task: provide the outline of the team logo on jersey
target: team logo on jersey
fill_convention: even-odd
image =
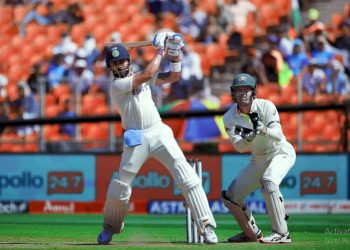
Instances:
[[[241,81],[246,81],[247,80],[246,76],[240,76],[238,80]]]
[[[119,52],[117,48],[116,48],[112,50],[112,56],[114,57],[118,57],[119,56]]]

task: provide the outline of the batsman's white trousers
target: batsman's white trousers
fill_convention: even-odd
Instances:
[[[288,172],[291,169],[295,162],[296,156],[295,151],[291,144],[286,141],[279,150],[273,154],[262,157],[252,157],[251,162],[242,170],[234,181],[230,185],[227,191],[227,197],[232,201],[236,203],[243,203],[245,198],[253,191],[261,187],[260,179],[264,179],[269,180],[279,186],[281,182]],[[232,169],[234,172],[234,165]]]
[[[127,147],[126,148],[124,144],[121,160],[118,179],[122,181],[131,185],[134,178],[139,171],[142,166],[148,158],[152,157],[158,160],[173,174],[172,168],[174,167],[176,161],[182,160],[186,161],[186,159],[175,139],[172,131],[167,125],[161,122],[159,122],[152,127],[148,129],[143,130],[143,141],[141,145],[134,147]]]
[[[203,188],[200,184],[199,178],[193,168],[190,166],[175,139],[172,131],[168,126],[161,122],[160,122],[149,129],[143,130],[143,140],[142,144],[135,147],[124,147],[119,173],[118,179],[123,182],[131,185],[138,172],[146,160],[150,157],[152,157],[158,160],[169,170],[186,200],[186,202],[190,209],[199,232],[203,235],[205,226],[209,224],[216,228],[216,223],[210,209],[206,195]]]

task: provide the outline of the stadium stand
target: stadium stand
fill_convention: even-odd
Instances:
[[[315,95],[309,95],[303,91],[298,93],[297,79],[295,75],[284,87],[277,83],[258,84],[258,96],[269,99],[279,105],[292,105],[303,103],[329,104],[334,103],[344,103],[349,100],[350,85],[349,80],[349,58],[343,50],[336,47],[336,38],[349,39],[349,34],[343,35],[342,26],[350,30],[350,4],[340,0],[335,1],[342,7],[341,11],[334,11],[329,13],[329,20],[323,21],[324,29],[316,29],[305,35],[307,21],[305,17],[307,9],[303,9],[304,21],[300,26],[300,33],[292,24],[292,8],[290,0],[249,0],[256,6],[260,21],[258,30],[256,21],[252,13],[247,15],[247,26],[239,31],[242,37],[242,50],[230,49],[227,45],[232,27],[222,23],[221,13],[223,8],[233,7],[235,1],[217,1],[213,0],[201,1],[189,0],[187,5],[193,7],[190,18],[197,20],[199,11],[205,19],[213,16],[222,30],[220,34],[213,36],[212,41],[204,40],[204,27],[196,27],[201,31],[198,36],[184,32],[186,43],[200,56],[203,75],[210,79],[211,92],[223,101],[221,108],[227,108],[230,102],[230,98],[227,93],[232,76],[239,71],[240,65],[232,65],[229,59],[235,58],[241,65],[246,59],[248,49],[254,47],[260,55],[265,51],[268,34],[278,34],[282,28],[286,34],[278,39],[281,52],[289,49],[297,38],[301,38],[308,60],[312,55],[307,38],[314,36],[323,36],[328,39],[328,47],[335,50],[334,59],[340,62],[342,77],[347,77],[341,90],[336,92],[332,84],[331,71],[338,75],[339,69],[329,68],[327,90]],[[20,24],[32,7],[30,4],[14,5],[0,5],[0,72],[8,81],[1,87],[7,92],[1,102],[8,102],[17,99],[17,86],[20,82],[27,81],[33,65],[39,64],[48,69],[52,66],[52,58],[56,52],[52,49],[61,41],[63,32],[68,32],[79,48],[84,48],[87,59],[91,59],[90,69],[94,70],[94,66],[103,60],[104,43],[109,41],[112,32],[119,32],[123,41],[147,40],[161,28],[181,32],[182,24],[178,22],[183,17],[166,10],[158,15],[148,12],[145,0],[101,0],[97,1],[87,0],[51,0],[56,13],[66,10],[71,4],[79,4],[83,21],[74,24],[58,21],[54,24],[42,25],[33,20],[26,25],[25,34],[21,33]],[[328,111],[324,113],[314,112],[304,112],[302,124],[298,124],[297,113],[281,113],[281,119],[287,137],[297,149],[297,129],[299,125],[302,129],[303,151],[340,151],[341,132],[346,118],[336,111]],[[23,138],[17,135],[13,129],[1,134],[1,152],[36,152],[40,150],[38,146],[39,137],[37,133],[27,135]],[[74,99],[76,94],[65,76],[55,88],[49,89],[44,94],[45,102],[44,117],[56,117],[60,110],[59,103],[66,98]],[[76,110],[82,110],[78,115],[92,115],[107,114],[109,110],[109,102],[106,93],[102,93],[100,88],[81,94],[79,106]],[[90,141],[84,149],[107,147],[108,131],[107,123],[83,124],[75,140]],[[60,132],[58,125],[44,125],[44,140],[70,140]],[[140,53],[131,52],[134,60],[149,60],[155,51],[152,47],[147,47]],[[225,153],[235,151],[227,139],[223,138],[212,143],[218,143],[218,152]],[[64,55],[64,64],[69,74],[77,55],[71,52]],[[192,142],[178,141],[186,153],[195,149]],[[91,33],[96,44],[84,47],[85,37]],[[123,134],[119,123],[115,123],[115,135],[119,137]],[[321,6],[328,1],[311,1],[308,7],[315,3]],[[333,119],[332,125],[324,126],[326,119]],[[163,95],[163,104],[168,103],[167,95]],[[212,76],[218,69],[220,73],[218,78]],[[35,93],[37,101],[42,97],[39,93]],[[95,48],[99,55],[93,54],[91,48]],[[17,115],[12,113],[8,115],[12,119]],[[96,139],[101,143],[93,143]],[[44,8],[40,13],[46,13]]]

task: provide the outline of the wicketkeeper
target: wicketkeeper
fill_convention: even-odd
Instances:
[[[280,183],[294,164],[296,157],[295,151],[293,147],[286,139],[282,131],[278,112],[274,104],[267,100],[256,98],[256,80],[249,74],[242,73],[235,76],[231,88],[231,94],[234,104],[225,114],[223,119],[226,130],[236,150],[240,152],[250,151],[252,155],[250,163],[240,172],[238,176],[230,185],[227,191],[222,191],[222,197],[225,205],[230,211],[236,219],[238,224],[243,232],[240,233],[228,239],[229,242],[250,242],[259,241],[262,243],[291,243],[291,238],[288,229],[286,221],[288,217],[285,211],[282,194],[279,189]],[[260,188],[265,201],[272,228],[272,235],[263,238],[262,233],[256,223],[251,211],[245,202],[245,198],[253,191],[258,188]],[[234,165],[231,170],[234,171]]]

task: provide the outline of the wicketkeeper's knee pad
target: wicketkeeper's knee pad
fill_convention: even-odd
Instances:
[[[118,234],[122,232],[124,224],[124,219],[128,211],[129,206],[129,202],[131,195],[131,186],[116,179],[115,179],[110,183],[107,194],[107,199],[105,205],[105,213],[104,228],[108,230]]]
[[[260,179],[261,187],[261,192],[264,197],[269,217],[271,222],[272,230],[282,235],[287,233],[288,229],[286,219],[287,217],[285,211],[282,194],[281,194],[278,186],[270,180],[264,179]]]
[[[204,227],[209,224],[216,228],[216,223],[213,216],[209,206],[208,200],[203,188],[200,184],[199,178],[192,167],[188,164],[186,160],[180,160],[175,162],[172,172],[174,178],[185,199],[187,204],[190,209],[200,234],[204,234]]]
[[[251,239],[252,240],[256,240],[258,237],[261,231],[260,230],[257,226],[255,222],[255,220],[248,206],[244,203],[237,203],[230,201],[226,195],[226,191],[222,191],[222,199],[225,206],[229,209],[231,213],[235,218],[238,224],[247,237]]]

